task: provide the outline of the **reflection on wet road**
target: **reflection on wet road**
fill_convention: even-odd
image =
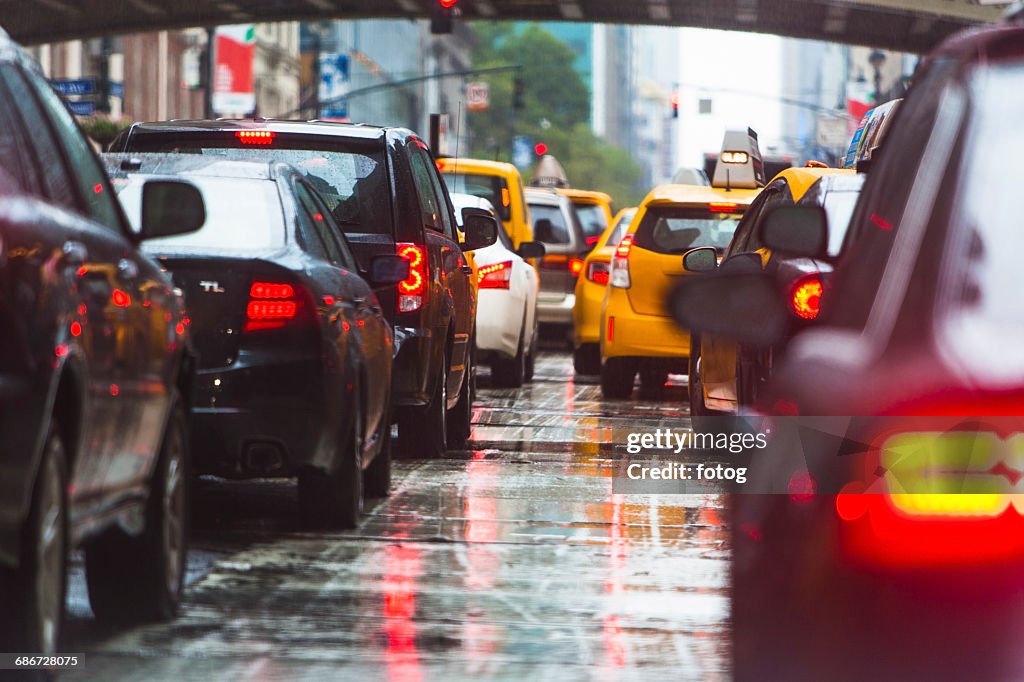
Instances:
[[[472,449],[437,460],[396,461],[392,496],[370,502],[359,530],[341,533],[307,533],[297,526],[294,485],[284,482],[229,483],[203,480],[196,494],[194,544],[201,550],[191,562],[193,579],[179,620],[120,633],[97,631],[86,606],[74,602],[64,649],[84,653],[84,666],[61,679],[147,680],[172,678],[213,680],[374,679],[411,681],[476,677],[529,680],[680,678],[714,679],[728,677],[727,534],[719,496],[612,496],[610,471],[616,454],[611,428],[686,427],[685,392],[677,389],[662,403],[602,403],[597,385],[575,384],[567,355],[542,356],[534,384],[519,390],[490,390],[482,380]]]

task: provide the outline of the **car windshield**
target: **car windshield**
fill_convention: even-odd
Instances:
[[[647,210],[638,228],[633,243],[638,247],[665,254],[682,253],[690,249],[703,246],[713,246],[721,253],[728,245],[742,216],[742,212],[728,213],[713,213],[704,208],[659,207]]]
[[[442,174],[450,192],[459,192],[486,199],[496,208],[502,220],[510,220],[510,197],[506,181],[498,176],[447,172]]]
[[[584,236],[589,243],[598,239],[608,227],[607,218],[604,208],[600,205],[596,204],[580,203],[574,203],[583,230]]]
[[[955,274],[946,278],[937,309],[946,311],[942,322],[946,349],[955,354],[957,365],[986,384],[1019,386],[1024,380],[1024,345],[1007,341],[1024,335],[1024,309],[1020,296],[1020,257],[1024,250],[1024,232],[1021,228],[1021,209],[1015,173],[1008,173],[1002,159],[1024,159],[1024,129],[1019,125],[1024,118],[1024,66],[993,68],[977,76],[974,85],[975,105],[965,148],[968,152],[958,174],[963,188],[957,192],[960,205],[954,212],[953,224],[944,259]]]
[[[272,181],[213,177],[190,176],[186,179],[198,187],[203,196],[207,216],[203,227],[192,233],[149,240],[143,243],[144,250],[153,253],[189,251],[256,251],[279,247],[285,243],[285,226],[281,203],[276,183]],[[147,178],[138,174],[113,180],[114,188],[134,229],[138,232],[141,222],[142,188]]]
[[[571,240],[568,226],[565,221],[565,217],[560,207],[556,205],[538,204],[530,204],[531,216],[534,222],[534,236],[537,241],[552,244],[568,244]],[[537,229],[537,225],[543,219],[550,221],[551,227],[549,231]]]
[[[388,234],[392,232],[390,193],[382,148],[365,143],[277,134],[272,146],[260,147],[244,146],[232,133],[200,134],[169,133],[165,134],[140,134],[132,137],[127,152],[187,153],[249,161],[289,163],[303,172],[325,201],[344,232]]]

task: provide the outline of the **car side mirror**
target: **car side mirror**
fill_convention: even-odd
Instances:
[[[544,218],[540,218],[534,224],[534,237],[537,241],[549,243],[554,242],[554,226],[550,219]]]
[[[376,288],[394,285],[407,279],[410,271],[410,261],[402,256],[387,254],[373,256],[368,276],[371,286]]]
[[[781,340],[788,330],[789,322],[784,304],[771,277],[762,273],[735,273],[686,278],[669,296],[668,305],[669,312],[678,324],[686,329],[726,338],[754,347],[767,347]]]
[[[701,273],[714,271],[717,267],[717,253],[714,247],[700,247],[687,251],[683,256],[683,267],[688,271],[697,273]]]
[[[791,256],[818,258],[825,256],[828,239],[828,224],[827,215],[821,206],[780,206],[769,212],[760,229],[760,241],[772,250]]]
[[[532,259],[543,258],[546,254],[546,248],[544,244],[538,241],[530,241],[526,242],[522,242],[516,252],[522,259]]]
[[[205,204],[201,192],[191,183],[175,180],[150,180],[143,185],[142,194],[140,241],[189,233],[196,231],[204,225],[206,218]]]
[[[488,210],[467,207],[462,210],[463,222],[463,232],[464,236],[462,246],[463,251],[471,251],[489,246],[495,243],[498,237],[497,232],[499,228],[497,220]]]

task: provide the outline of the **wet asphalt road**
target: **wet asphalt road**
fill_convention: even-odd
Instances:
[[[285,481],[229,482],[203,479],[195,495],[193,545],[189,563],[189,587],[180,618],[171,623],[121,631],[101,630],[88,610],[80,564],[74,567],[64,651],[83,653],[81,668],[61,676],[61,680],[419,680],[480,678],[517,680],[720,679],[729,677],[728,539],[721,496],[624,496],[611,494],[611,467],[620,449],[612,442],[611,429],[686,428],[685,388],[673,386],[661,403],[602,402],[597,384],[575,382],[568,354],[546,354],[540,358],[534,383],[518,390],[489,389],[481,378],[472,448],[440,460],[396,461],[391,497],[368,501],[363,524],[352,532],[304,532],[298,524],[294,484]]]

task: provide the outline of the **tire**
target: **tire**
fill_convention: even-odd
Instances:
[[[600,348],[599,344],[594,344],[583,344],[575,348],[573,358],[574,370],[577,375],[598,375],[601,371],[601,363]]]
[[[637,366],[634,360],[627,358],[608,358],[602,365],[600,374],[601,378],[601,389],[603,397],[607,399],[628,399],[632,394],[635,377],[637,373]]]
[[[461,450],[466,448],[471,434],[472,408],[476,391],[476,374],[475,347],[471,341],[465,372],[457,404],[447,415],[446,448]]]
[[[425,407],[405,407],[398,412],[399,437],[399,450],[403,457],[421,457],[431,459],[443,458],[447,451],[447,370],[448,362],[446,354],[443,366],[439,369],[432,398]]]
[[[531,382],[534,378],[536,362],[537,351],[539,343],[539,325],[535,322],[532,333],[530,349],[527,355],[525,367],[524,378],[525,382]]]
[[[668,371],[660,367],[646,367],[640,370],[640,386],[639,397],[643,400],[660,400],[664,395],[665,383],[668,377]]]
[[[85,545],[86,578],[92,609],[98,620],[111,623],[128,624],[169,620],[177,614],[184,586],[188,533],[189,485],[187,420],[180,401],[176,399],[166,426],[147,502],[145,527],[141,535],[133,537],[118,529],[112,529]]]
[[[303,525],[310,528],[329,528],[352,529],[357,527],[362,513],[364,501],[364,486],[362,464],[362,454],[364,445],[362,395],[357,382],[353,393],[357,400],[351,427],[348,429],[347,438],[339,439],[339,450],[333,471],[328,472],[310,468],[300,472],[298,483],[298,497]]]
[[[33,489],[30,512],[22,531],[21,563],[16,569],[0,569],[0,648],[8,652],[23,652],[47,655],[55,655],[65,607],[68,542],[67,476],[65,452],[56,424],[51,424]]]
[[[384,417],[381,424],[381,439],[378,451],[368,468],[364,469],[363,480],[364,494],[368,497],[387,497],[390,491],[391,477],[392,444],[391,431],[391,422],[390,411]]]
[[[510,388],[520,388],[524,382],[526,371],[525,334],[526,335],[525,325],[521,330],[516,354],[512,359],[496,358],[492,364],[492,383],[495,387]]]

